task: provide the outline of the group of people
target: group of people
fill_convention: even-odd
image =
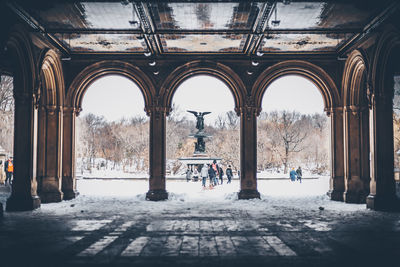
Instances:
[[[289,177],[290,175],[290,180],[293,182],[298,181],[302,182],[302,170],[300,166],[299,166],[297,170],[296,171],[293,167],[292,170],[290,172]]]
[[[193,175],[194,176],[196,176],[201,175],[200,176],[202,180],[202,186],[206,188],[206,182],[208,177],[209,179],[209,186],[212,187],[221,184],[222,186],[223,182],[223,178],[224,172],[222,168],[217,163],[215,159],[212,164],[204,164],[201,169],[199,174],[198,172],[196,167],[194,170]],[[233,176],[231,165],[228,165],[228,167],[225,172],[227,177],[227,183],[230,184]],[[186,171],[186,177],[187,181],[191,181],[192,172],[190,168],[188,167]]]

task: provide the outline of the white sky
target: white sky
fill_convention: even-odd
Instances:
[[[144,99],[138,87],[128,79],[121,76],[106,76],[94,82],[88,89],[83,99],[82,109],[82,115],[89,113],[93,113],[97,115],[102,115],[109,121],[118,120],[125,116],[127,118],[139,115],[146,116],[144,109]],[[234,99],[232,93],[224,83],[216,78],[204,75],[200,75],[191,78],[183,82],[177,90],[173,98],[173,102],[177,104],[179,108],[188,119],[195,120],[194,116],[185,110],[203,111],[209,111],[213,113],[205,116],[205,123],[210,124],[214,122],[218,115],[222,115],[231,110],[234,110]],[[304,78],[297,76],[286,76],[275,81],[271,84],[264,95],[262,103],[262,111],[282,110],[283,109],[296,111],[305,114],[322,113],[324,107],[322,97],[320,93],[313,83]]]

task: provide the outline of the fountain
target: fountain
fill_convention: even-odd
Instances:
[[[187,165],[193,172],[195,167],[199,171],[204,164],[211,164],[215,159],[218,164],[221,160],[221,158],[212,158],[207,155],[206,150],[205,139],[212,137],[204,132],[204,116],[212,112],[200,112],[192,111],[188,110],[188,112],[194,114],[196,118],[196,128],[198,131],[194,134],[188,137],[193,137],[197,139],[195,146],[194,152],[192,157],[178,158],[182,163]]]

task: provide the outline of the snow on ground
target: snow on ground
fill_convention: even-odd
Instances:
[[[202,189],[201,182],[167,181],[167,189],[170,198],[166,201],[154,202],[145,200],[145,196],[148,189],[148,181],[142,180],[91,180],[85,179],[77,181],[77,188],[80,194],[76,199],[59,203],[43,204],[39,212],[44,212],[48,214],[57,214],[87,212],[95,214],[105,213],[110,214],[128,214],[144,212],[150,214],[156,214],[168,211],[185,210],[191,211],[191,215],[195,212],[219,211],[223,212],[224,208],[242,210],[255,214],[262,213],[277,214],[283,209],[293,212],[310,211],[318,211],[321,206],[327,211],[349,212],[365,210],[365,204],[346,204],[342,202],[330,201],[326,193],[329,188],[329,177],[320,177],[322,178],[305,180],[301,183],[287,180],[264,180],[258,181],[258,189],[261,195],[261,199],[245,200],[238,200],[237,195],[240,181],[235,180],[230,184],[219,185],[212,189]]]

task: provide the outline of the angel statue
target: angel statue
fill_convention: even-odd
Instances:
[[[204,129],[204,115],[210,114],[212,112],[199,112],[187,110],[187,112],[191,113],[195,115],[197,120],[196,126],[196,130],[197,128],[199,133],[200,132]]]

